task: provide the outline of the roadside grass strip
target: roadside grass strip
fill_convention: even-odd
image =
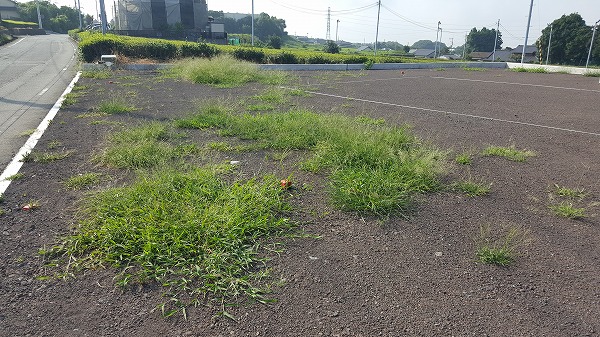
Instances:
[[[490,146],[483,150],[482,155],[487,156],[496,156],[505,158],[509,160],[519,162],[523,162],[527,160],[527,158],[535,156],[535,152],[527,150],[518,150],[513,146],[506,147],[496,146]]]
[[[240,86],[247,83],[256,82],[266,84],[283,84],[287,82],[289,75],[278,71],[264,71],[259,69],[258,65],[249,62],[237,60],[231,56],[227,55],[222,55],[209,59],[188,59],[177,62],[171,70],[166,71],[166,75],[185,79],[197,84],[206,84],[222,88],[228,88]]]
[[[175,300],[159,306],[165,317],[181,311],[185,317],[185,306],[205,304],[205,296],[211,293],[213,300],[245,296],[263,303],[265,290],[256,286],[269,272],[263,267],[266,259],[261,253],[266,246],[264,239],[282,234],[291,229],[292,224],[284,215],[289,208],[282,195],[279,181],[273,176],[226,183],[220,176],[234,169],[229,166],[211,166],[184,171],[173,168],[162,168],[152,173],[146,172],[138,174],[136,181],[129,186],[104,190],[88,196],[85,200],[80,223],[73,234],[64,238],[60,244],[40,252],[54,266],[58,265],[65,277],[82,270],[111,266],[120,270],[115,282],[122,286],[139,283],[156,282],[166,288],[165,296]]]
[[[440,187],[439,177],[444,171],[444,152],[425,145],[404,127],[382,125],[378,123],[368,124],[346,116],[334,114],[319,114],[306,110],[293,110],[286,112],[274,112],[267,114],[239,114],[217,102],[200,107],[200,112],[188,118],[177,120],[174,125],[182,128],[217,129],[221,135],[256,141],[260,147],[277,150],[310,150],[309,158],[300,163],[302,169],[316,173],[322,172],[328,175],[329,183],[328,188],[332,203],[343,210],[363,212],[381,215],[395,213],[405,215],[410,209],[413,197],[417,194],[435,190]]]

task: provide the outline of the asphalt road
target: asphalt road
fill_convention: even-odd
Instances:
[[[71,81],[75,73],[76,57],[76,46],[67,35],[52,34],[52,35],[22,37],[11,43],[0,47],[0,174],[26,140],[28,131],[36,128]]]

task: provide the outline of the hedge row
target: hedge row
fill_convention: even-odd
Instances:
[[[38,28],[38,23],[9,20],[0,20],[0,25],[5,27],[8,28]]]
[[[390,63],[415,62],[415,60],[398,57],[386,56],[374,56],[339,54],[330,54],[322,52],[298,50],[287,50],[269,49],[223,45],[214,45],[203,43],[132,37],[109,34],[103,35],[96,32],[79,32],[74,30],[69,32],[79,43],[81,58],[84,62],[93,62],[99,60],[102,54],[116,54],[131,58],[141,58],[161,60],[171,60],[188,57],[212,57],[222,53],[230,54],[239,59],[255,63],[270,64],[362,64],[369,61],[377,63]]]

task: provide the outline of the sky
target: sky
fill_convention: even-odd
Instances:
[[[465,35],[473,28],[496,28],[500,19],[500,30],[504,42],[503,47],[514,47],[524,43],[531,0],[486,1],[482,0],[381,0],[378,41],[396,41],[405,45],[410,45],[419,40],[436,40],[438,21],[441,29],[441,41],[449,46],[464,45]],[[292,35],[326,38],[327,30],[327,11],[331,8],[330,25],[330,39],[336,40],[336,31],[340,40],[358,43],[372,43],[376,39],[378,9],[377,0],[306,0],[300,1],[278,0],[207,0],[209,10],[237,13],[251,13],[253,1],[255,15],[264,12],[286,21],[287,32]],[[547,25],[564,14],[579,13],[590,27],[600,18],[600,0],[534,0],[528,44],[533,44]],[[80,0],[83,12],[96,16],[96,0]],[[49,0],[60,6],[64,5],[73,6],[74,0]],[[109,21],[112,17],[113,0],[105,0]]]

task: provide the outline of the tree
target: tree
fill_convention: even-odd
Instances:
[[[276,35],[272,35],[269,37],[268,44],[267,42],[268,47],[275,49],[281,49],[282,43],[282,38]]]
[[[324,50],[326,53],[337,54],[340,52],[340,47],[334,42],[330,40],[328,40],[324,48]]]
[[[66,6],[58,7],[54,4],[47,1],[39,1],[40,13],[42,20],[42,24],[45,29],[51,30],[60,33],[66,33],[68,30],[78,28],[79,24],[78,12],[73,8]],[[32,1],[24,3],[18,3],[18,9],[20,17],[23,21],[38,22],[37,9],[35,1]]]
[[[573,13],[569,15],[564,15],[560,18],[552,21],[552,43],[549,56],[550,61],[554,64],[562,64],[580,66],[585,65],[592,35],[592,27],[586,25],[582,17],[577,13]],[[542,30],[542,34],[536,42],[539,52],[540,60],[545,60],[548,47],[550,32],[550,26]],[[600,64],[600,49],[598,45],[600,42],[599,34],[595,34],[597,38],[594,42],[593,59],[589,62],[592,64]]]
[[[467,37],[467,52],[490,52],[494,51],[494,47],[496,38],[496,30],[484,27],[480,30],[477,30],[477,28],[473,28],[470,32]],[[498,38],[496,42],[496,49],[501,49],[503,41],[501,32],[498,32]]]
[[[410,47],[413,49],[436,49],[436,45],[435,41],[425,40],[420,40],[416,42]],[[437,46],[438,50],[448,49],[447,48],[447,47],[444,43],[438,42]]]

